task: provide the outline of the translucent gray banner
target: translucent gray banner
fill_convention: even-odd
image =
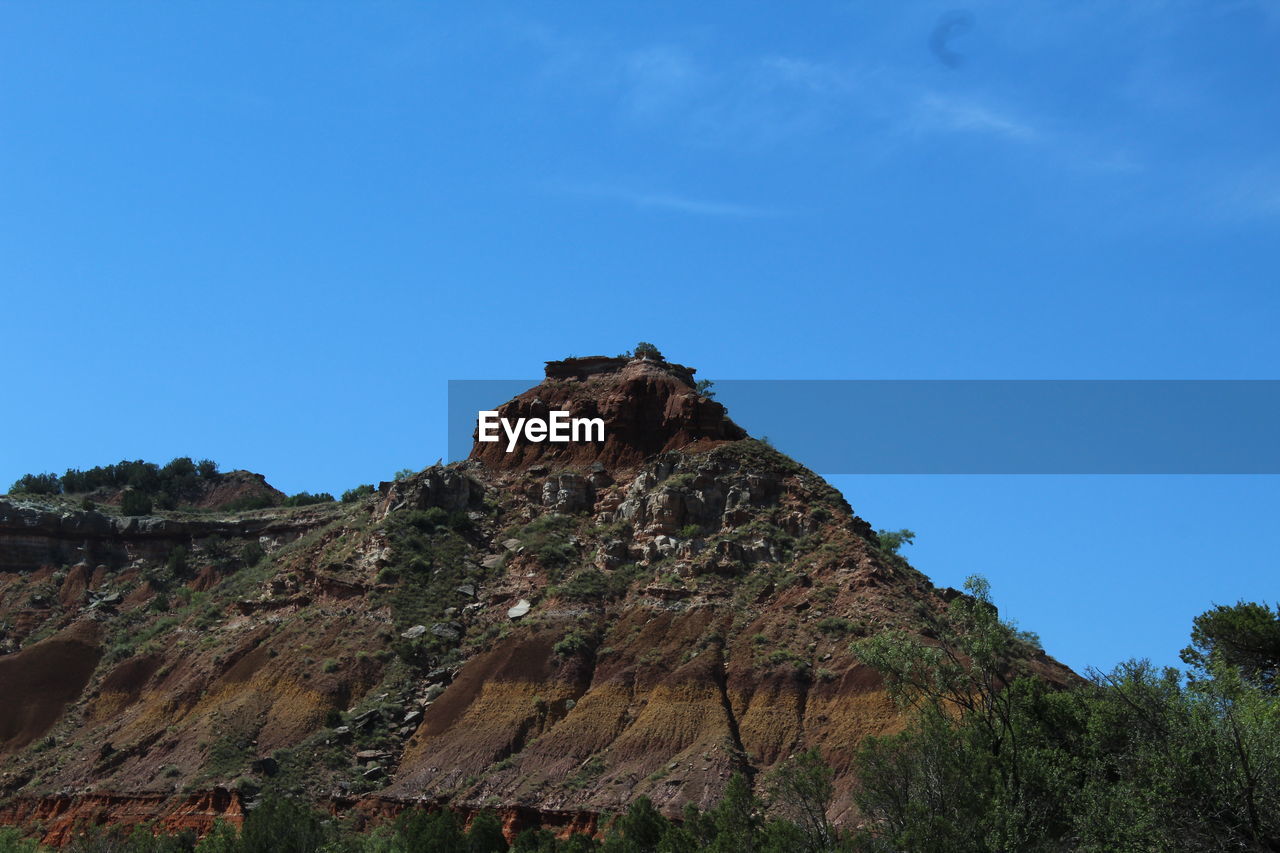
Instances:
[[[774,446],[821,474],[1280,474],[1280,380],[728,380],[716,382],[712,390],[734,420],[755,437],[767,437]],[[450,380],[449,385],[449,458],[462,459],[469,454],[478,411],[493,408],[539,383],[535,380]]]

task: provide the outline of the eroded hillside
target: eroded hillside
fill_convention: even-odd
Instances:
[[[916,628],[959,592],[937,589],[898,556],[881,550],[871,528],[821,479],[732,424],[721,406],[695,391],[690,369],[649,359],[578,359],[547,364],[547,381],[503,406],[504,415],[535,414],[559,407],[605,419],[607,440],[597,445],[524,444],[508,455],[499,444],[477,444],[471,459],[386,484],[365,501],[236,513],[132,517],[15,497],[0,503],[0,757],[0,820],[39,826],[48,841],[59,842],[78,819],[207,827],[216,816],[234,817],[263,790],[281,788],[372,817],[414,800],[501,810],[511,827],[532,823],[583,828],[642,793],[672,815],[686,802],[711,804],[735,771],[752,778],[799,750],[816,745],[837,772],[836,820],[848,818],[848,767],[861,737],[897,728],[901,718],[874,673],[848,651],[852,640],[891,627]],[[1028,664],[1053,681],[1070,677],[1060,664],[1029,648]]]

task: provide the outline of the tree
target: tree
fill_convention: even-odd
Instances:
[[[898,555],[901,548],[905,545],[913,544],[916,534],[907,528],[894,531],[886,530],[878,530],[877,536],[880,548],[889,554]]]
[[[38,853],[39,848],[36,842],[24,838],[18,829],[10,827],[0,828],[0,853]]]
[[[166,563],[168,570],[176,577],[180,577],[186,573],[188,566],[188,551],[183,545],[178,545],[170,550]]]
[[[375,493],[377,489],[371,484],[363,484],[351,489],[344,491],[341,497],[342,503],[352,503],[360,500]]]
[[[490,812],[482,812],[473,819],[467,834],[466,849],[468,853],[505,853],[508,849],[508,845],[503,834],[501,825],[497,818]]]
[[[61,493],[61,484],[58,476],[51,473],[43,474],[27,474],[15,481],[10,488],[10,492],[15,494],[20,493],[39,495],[52,495]]]
[[[511,849],[515,853],[556,853],[558,845],[554,834],[548,830],[540,828],[531,828],[523,831],[516,837]]]
[[[152,501],[146,494],[136,488],[129,488],[122,493],[120,506],[122,513],[127,516],[138,516],[150,514],[152,510]]]
[[[317,853],[327,842],[329,834],[317,813],[308,806],[293,800],[276,796],[266,796],[260,804],[249,812],[244,823],[239,845],[241,853]]]
[[[1219,605],[1194,618],[1190,644],[1181,653],[1182,660],[1202,674],[1209,671],[1215,658],[1239,671],[1240,676],[1273,694],[1280,686],[1280,605],[1275,608],[1262,603],[1240,601],[1232,606]]]
[[[428,812],[422,809],[412,809],[402,814],[397,823],[397,833],[405,850],[429,850],[441,853],[467,853],[468,846],[454,813],[446,809]]]
[[[736,773],[730,778],[721,801],[706,813],[706,849],[722,853],[755,853],[760,850],[763,840],[764,822],[763,818],[764,806],[754,795],[744,774]]]
[[[634,358],[643,358],[655,360],[663,360],[662,354],[654,344],[642,341],[636,344],[634,351]]]
[[[695,382],[695,391],[704,398],[711,399],[715,398],[715,392],[712,388],[714,384],[713,380],[703,379]]]
[[[197,468],[195,462],[189,457],[175,457],[160,470],[161,478],[168,479],[179,477],[184,477],[196,474]]]
[[[1021,849],[1061,816],[1040,814],[1037,809],[1044,800],[1029,798],[1028,791],[1049,784],[1035,750],[1027,743],[1026,706],[1034,703],[1043,683],[1019,677],[1039,640],[1000,619],[985,579],[974,575],[964,583],[969,595],[954,599],[944,615],[927,615],[923,632],[935,639],[929,642],[898,629],[855,642],[853,651],[882,674],[892,695],[906,707],[917,711],[917,727],[889,744],[869,738],[860,757],[869,779],[859,796],[862,806],[890,829],[890,837],[912,850],[986,850],[991,848],[970,838],[980,825],[996,849]]]
[[[333,502],[334,498],[332,494],[327,492],[316,493],[314,494],[303,491],[284,499],[283,505],[287,507],[296,507]]]
[[[590,836],[582,833],[574,833],[557,845],[558,853],[594,853],[600,849],[600,843]]]
[[[196,847],[196,853],[240,853],[240,840],[235,828],[219,818],[215,823],[211,832],[202,839]]]
[[[606,853],[647,853],[656,849],[665,832],[669,829],[671,823],[657,811],[648,797],[642,796],[632,802],[627,811],[613,822],[607,838],[602,847]]]
[[[769,788],[771,803],[775,812],[784,816],[800,830],[800,849],[812,853],[824,853],[836,844],[838,833],[826,817],[834,792],[834,774],[831,768],[824,762],[818,749],[814,748],[791,757],[771,776]]]

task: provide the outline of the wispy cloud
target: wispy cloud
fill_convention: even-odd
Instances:
[[[1236,220],[1268,219],[1280,216],[1280,167],[1273,163],[1246,167],[1220,181],[1215,190],[1210,193],[1212,209],[1221,217]]]
[[[627,108],[634,116],[642,118],[655,118],[686,107],[690,102],[698,99],[713,82],[688,52],[675,46],[656,45],[628,52],[618,58],[617,74]]]
[[[858,73],[841,64],[782,54],[718,57],[712,49],[673,40],[626,45],[611,37],[576,37],[539,26],[523,28],[516,35],[544,55],[538,73],[531,78],[544,94],[558,99],[567,93],[596,100],[596,106],[630,129],[663,133],[666,138],[705,148],[766,149],[803,137],[847,117],[850,95],[858,88]]]
[[[624,187],[600,185],[576,185],[560,184],[553,187],[556,191],[578,196],[624,203],[638,209],[658,210],[707,217],[748,219],[777,217],[790,215],[792,211],[689,196],[670,192],[641,190]]]
[[[722,55],[711,46],[673,39],[631,45],[611,37],[577,37],[539,32],[534,42],[545,57],[537,80],[553,98],[570,94],[593,99],[595,108],[631,133],[653,134],[661,143],[740,153],[766,153],[785,148],[800,149],[824,138],[852,159],[869,161],[921,145],[946,145],[964,134],[993,146],[1018,146],[1056,166],[1093,173],[1133,172],[1142,168],[1140,153],[1129,138],[1108,137],[1104,129],[1083,127],[1039,101],[1029,110],[1030,93],[1016,85],[1001,85],[969,75],[951,75],[943,85],[912,67],[865,52],[856,59],[785,53]],[[628,193],[633,205],[728,216],[763,215],[759,208],[658,193]]]
[[[965,98],[928,93],[920,98],[915,118],[917,129],[933,131],[946,131],[989,134],[1016,142],[1031,142],[1043,139],[1043,134],[1025,119],[976,101]]]

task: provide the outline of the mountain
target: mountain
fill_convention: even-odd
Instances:
[[[797,751],[816,746],[837,774],[833,820],[852,822],[849,764],[862,737],[899,729],[904,721],[875,672],[850,652],[851,641],[895,627],[917,632],[961,592],[937,588],[880,540],[834,488],[794,461],[751,437],[694,385],[694,370],[653,356],[549,361],[544,382],[499,407],[503,419],[538,418],[557,408],[604,421],[603,442],[476,442],[469,459],[386,483],[364,500],[256,510],[122,516],[112,507],[81,509],[72,501],[14,495],[0,503],[0,822],[39,828],[48,843],[64,842],[78,820],[206,829],[219,817],[237,821],[264,790],[300,793],[360,821],[377,819],[412,803],[446,804],[465,813],[495,809],[511,832],[530,825],[586,831],[642,793],[672,816],[687,802],[711,805],[735,772],[752,781]],[[1070,670],[1030,647],[1025,664],[1051,682],[1068,683]]]

